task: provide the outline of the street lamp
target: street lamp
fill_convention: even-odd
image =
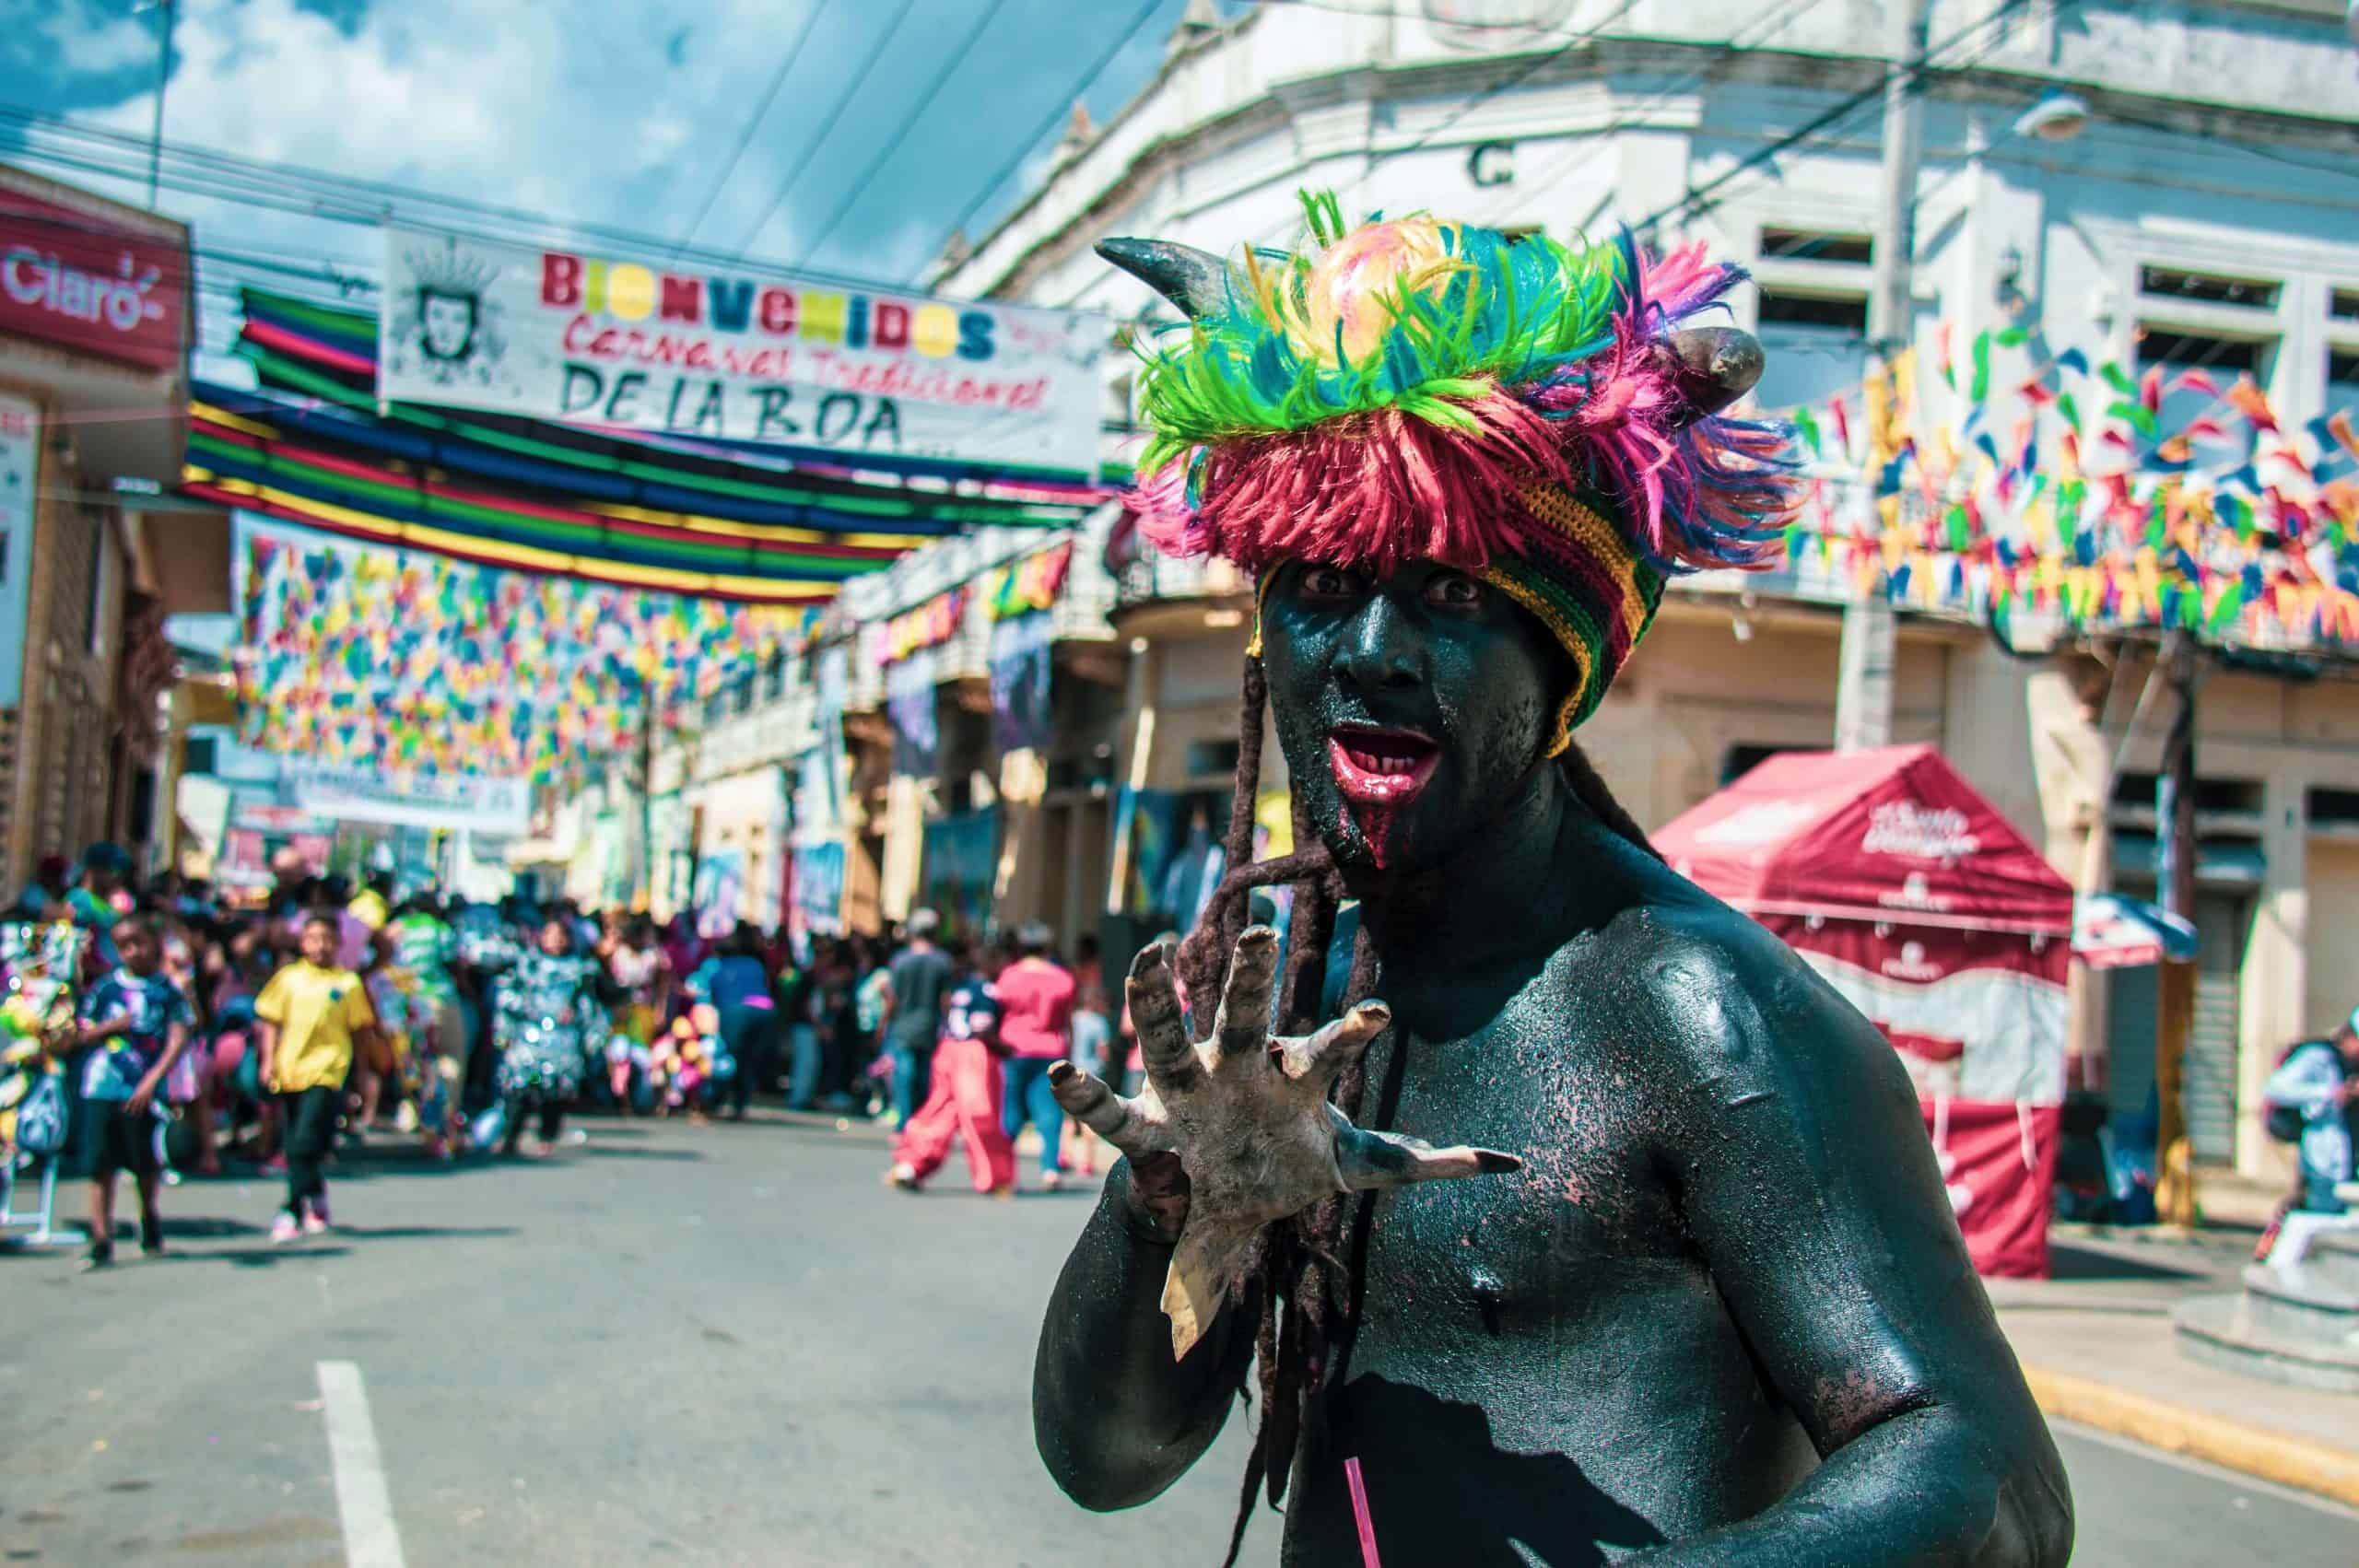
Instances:
[[[2012,135],[2054,143],[2071,140],[2085,129],[2090,118],[2089,105],[2078,95],[2065,90],[2049,91],[2016,119],[2012,127]]]

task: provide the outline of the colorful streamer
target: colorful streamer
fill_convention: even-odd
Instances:
[[[2214,640],[2268,647],[2359,647],[2359,452],[2347,410],[2289,430],[2249,376],[2224,385],[2200,369],[2130,371],[2072,347],[2047,356],[2036,330],[2019,326],[1973,336],[1969,380],[1947,364],[1949,333],[1937,333],[1935,408],[1910,401],[1907,363],[1871,376],[1857,392],[1870,417],[1852,421],[1846,394],[1790,415],[1815,473],[1802,519],[1785,534],[1789,556],[1910,607],[2002,619],[2024,607],[2053,614],[2080,629],[2187,628]]]
[[[398,775],[458,773],[546,778],[630,754],[650,708],[711,695],[733,674],[801,645],[816,616],[810,610],[754,606],[597,585],[560,577],[498,570],[427,553],[393,552],[256,532],[245,541],[242,638],[234,655],[242,740],[267,749]]]

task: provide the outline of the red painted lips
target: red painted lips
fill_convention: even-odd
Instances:
[[[1415,731],[1361,726],[1339,726],[1330,733],[1331,766],[1340,790],[1379,871],[1386,866],[1391,837],[1398,813],[1413,802],[1430,778],[1439,755],[1438,744]]]
[[[1414,796],[1430,778],[1440,753],[1437,743],[1414,731],[1345,725],[1332,731],[1329,743],[1331,765],[1341,792],[1354,803],[1400,806]]]

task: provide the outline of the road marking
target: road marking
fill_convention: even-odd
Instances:
[[[348,1568],[405,1568],[377,1440],[359,1369],[349,1361],[323,1361],[316,1364]]]
[[[2329,1496],[2285,1485],[2200,1458],[2165,1449],[2083,1422],[2057,1419],[2051,1423],[2053,1431],[2153,1463],[2200,1476],[2225,1488],[2250,1492],[2333,1516],[2359,1522],[2359,1511]]]

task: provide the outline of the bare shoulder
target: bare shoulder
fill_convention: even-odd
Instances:
[[[1905,1071],[1879,1031],[1784,943],[1758,923],[1665,872],[1664,897],[1624,910],[1598,934],[1590,954],[1598,983],[1614,990],[1607,1015],[1625,1021],[1625,1038],[1659,1066],[1669,1088],[1702,1090],[1722,1106],[1773,1095],[1810,1094],[1813,1083],[1848,1101],[1863,1095],[1913,1104]]]

